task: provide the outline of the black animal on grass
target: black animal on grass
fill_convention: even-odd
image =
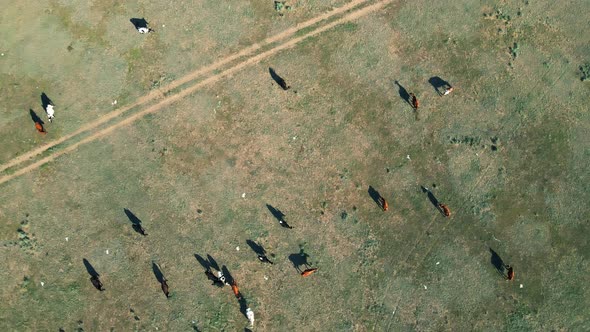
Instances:
[[[269,68],[269,72],[271,76],[272,79],[285,91],[290,89],[290,86],[288,86],[283,78],[279,76],[273,68]]]

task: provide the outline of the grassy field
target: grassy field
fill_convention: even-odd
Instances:
[[[436,2],[387,1],[384,7],[310,37],[305,35],[327,21],[286,36],[288,41],[303,37],[296,45],[251,63],[135,120],[0,185],[0,300],[0,324],[5,330],[26,331],[131,331],[243,331],[249,325],[230,289],[211,286],[195,256],[210,255],[229,270],[257,319],[253,331],[583,331],[590,330],[590,240],[590,195],[588,164],[590,155],[589,82],[581,82],[580,66],[590,62],[590,5],[585,1],[468,1]],[[4,5],[0,18],[0,92],[4,101],[0,107],[0,164],[67,135],[201,68],[348,3],[344,1],[289,1],[293,8],[280,17],[270,1],[209,1],[123,4],[107,0],[75,4],[65,1],[26,1]],[[56,119],[44,137],[36,133],[28,109],[45,119],[39,95],[44,91],[56,103]],[[289,259],[303,250],[318,273],[302,279]],[[490,249],[515,268],[516,279],[506,282],[493,265]],[[146,36],[135,32],[129,18],[145,16],[157,32]],[[443,218],[420,187],[425,186],[452,210],[451,218]],[[274,265],[261,264],[245,241],[259,242],[271,255]],[[441,98],[429,82],[432,77],[440,77],[455,86],[454,93]],[[99,293],[92,285],[82,259],[87,259],[99,274],[106,290]],[[154,261],[162,268],[172,295],[166,299],[151,268]],[[367,192],[371,185],[389,201],[389,211],[383,213]],[[417,95],[421,105],[416,113],[400,95],[400,86]],[[149,235],[144,237],[135,232],[123,209],[134,212]],[[282,228],[265,205],[280,209],[293,229]],[[145,103],[105,124],[99,130],[154,105]],[[283,92],[269,75],[270,66],[292,87]],[[59,153],[64,147],[57,145],[44,155]],[[180,85],[169,97],[187,88]]]

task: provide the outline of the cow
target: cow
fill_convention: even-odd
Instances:
[[[411,93],[409,94],[411,98],[411,103],[412,107],[416,110],[418,110],[419,106],[419,102],[418,102],[417,98],[414,93]]]
[[[98,275],[93,275],[90,279],[91,282],[96,289],[100,291],[104,291],[103,285],[101,281],[99,279]]]
[[[453,91],[454,91],[454,88],[450,86],[448,87],[447,87],[443,93],[443,96],[445,96],[449,94]]]
[[[241,295],[239,291],[239,289],[235,280],[231,286],[233,292],[237,299],[239,300],[241,299]]]
[[[250,309],[252,308],[247,308],[246,313],[247,319],[249,320],[251,327],[253,327],[255,319],[254,318],[254,312]]]
[[[162,290],[167,298],[169,298],[169,288],[167,284],[167,280],[166,279],[162,279],[161,282],[161,286]]]
[[[510,265],[506,265],[507,271],[507,275],[506,279],[509,281],[513,280],[515,276],[514,270],[513,269]]]
[[[35,122],[35,127],[39,133],[44,134],[46,134],[47,133],[44,128],[42,124],[39,122]]]
[[[388,211],[388,202],[384,199],[386,198],[380,197],[381,205],[381,206],[383,210],[384,211]]]
[[[439,203],[439,205],[438,205],[445,217],[450,217],[451,213],[450,210],[445,204]]]
[[[310,268],[308,269],[307,269],[301,273],[302,278],[303,277],[306,277],[314,273],[319,269],[317,268]]]
[[[270,261],[266,255],[258,255],[258,258],[261,262],[266,263],[275,264],[271,261]]]
[[[50,104],[48,104],[45,109],[46,113],[48,117],[49,122],[53,122],[52,121],[54,118],[54,113],[55,113],[54,109],[54,105]]]
[[[219,287],[223,287],[224,285],[224,283],[216,276],[209,270],[207,270],[203,273],[205,273],[209,280],[210,280],[214,283],[211,284]]]

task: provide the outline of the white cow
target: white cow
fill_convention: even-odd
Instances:
[[[247,308],[246,313],[246,315],[250,323],[251,327],[253,327],[254,323],[254,312],[249,308]]]
[[[52,104],[48,104],[45,110],[47,114],[49,122],[52,122],[53,118],[54,120],[54,115],[55,111],[54,110],[54,106]]]

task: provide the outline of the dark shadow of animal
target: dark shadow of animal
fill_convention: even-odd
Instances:
[[[161,283],[165,282],[166,280],[159,266],[154,262],[152,262],[152,269],[155,276],[158,282]]]
[[[194,255],[197,260],[205,270],[210,270],[210,264],[208,260],[197,254]]]
[[[254,252],[258,255],[265,256],[266,254],[266,252],[264,248],[258,244],[251,240],[246,240],[246,242]]]
[[[309,256],[307,253],[305,253],[303,248],[300,248],[300,252],[289,255],[288,258],[291,262],[296,270],[300,273],[303,271],[301,267],[309,268],[309,264],[308,260]]]
[[[213,257],[211,257],[208,253],[207,256],[210,266],[217,270],[217,271],[221,271],[220,267],[219,266]]]
[[[279,76],[273,68],[269,67],[269,72],[272,79],[284,90],[287,90],[291,87],[289,86],[288,86],[283,78]]]
[[[148,22],[143,18],[132,18],[131,17],[130,22],[134,25],[135,29],[144,28],[148,28]]]
[[[375,190],[372,186],[369,186],[368,191],[369,196],[373,199],[376,204],[382,209],[383,209],[383,204],[382,197],[379,192]]]
[[[225,265],[223,265],[221,271],[225,277],[226,278],[226,282],[230,285],[232,285],[233,284],[235,280],[234,281],[233,277]]]
[[[272,206],[268,204],[266,204],[266,206],[271,213],[279,222],[284,221],[285,214],[283,213],[279,210]]]
[[[45,124],[37,114],[31,109],[29,111],[31,118],[34,123],[40,123],[38,124],[44,125]]]
[[[95,278],[100,276],[99,274],[90,263],[87,259],[84,258],[83,261],[85,267],[88,273],[91,277],[95,277]]]
[[[49,105],[54,105],[54,104],[50,98],[43,92],[41,95],[41,100],[42,106],[44,110],[48,108],[46,107]]]
[[[244,328],[244,332],[253,332],[253,331],[247,328]]]
[[[433,87],[438,95],[443,95],[444,91],[446,88],[450,88],[451,86],[448,82],[437,76],[432,76],[428,81]]]
[[[441,209],[439,205],[440,203],[438,200],[431,191],[427,188],[423,186],[421,186],[422,191],[427,194],[427,196],[434,207],[440,212],[444,212],[445,211],[441,211]]]
[[[129,210],[127,208],[123,208],[126,215],[132,224],[132,228],[138,233],[145,236],[147,235],[145,232],[144,228],[142,226],[142,221],[134,214]]]
[[[495,267],[497,271],[500,275],[504,276],[504,271],[506,266],[505,264],[499,255],[491,248],[489,248],[491,255],[491,264]]]
[[[394,82],[399,88],[398,92],[400,97],[406,102],[411,105],[410,99],[410,95],[406,89],[397,81],[394,81]]]

